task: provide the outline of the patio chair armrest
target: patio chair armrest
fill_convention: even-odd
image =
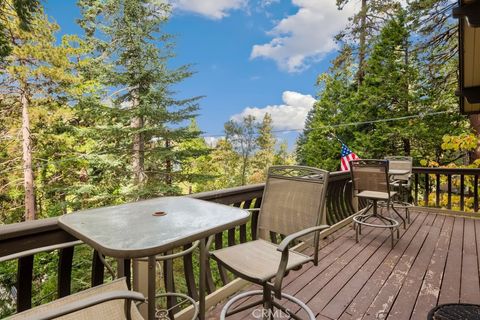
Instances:
[[[282,252],[282,255],[274,282],[272,286],[274,293],[277,298],[281,298],[281,287],[283,279],[285,275],[288,264],[289,252],[289,244],[293,241],[299,238],[307,235],[314,232],[318,233],[323,230],[331,227],[327,225],[319,225],[321,226],[316,226],[305,229],[292,234],[283,239],[283,240],[277,248],[278,251]],[[316,259],[318,259],[318,246],[316,243],[315,248],[315,255],[314,262],[316,265]],[[318,237],[316,237],[317,241],[318,244]]]
[[[309,234],[313,232],[317,232],[321,231],[330,227],[329,225],[321,225],[319,226],[311,227],[297,232],[289,235],[290,236],[285,237],[279,245],[277,249],[277,250],[282,252],[286,250],[292,241]]]
[[[116,291],[113,291],[96,294],[87,298],[75,301],[62,306],[57,307],[53,310],[49,310],[38,315],[35,315],[35,318],[44,320],[57,318],[65,315],[100,304],[106,302],[120,299],[130,301],[138,301],[145,302],[145,297],[141,293],[127,290],[120,290]],[[131,312],[128,307],[126,311]]]

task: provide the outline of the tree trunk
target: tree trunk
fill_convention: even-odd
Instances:
[[[366,53],[366,34],[367,32],[366,27],[367,5],[367,0],[362,0],[361,10],[360,14],[361,14],[360,24],[359,47],[359,59],[357,75],[358,83],[359,88],[363,82],[364,76],[364,64]]]
[[[246,185],[246,174],[247,168],[248,156],[247,156],[243,158],[242,173],[242,185]]]
[[[139,132],[135,132],[133,138],[133,146],[132,163],[134,179],[134,185],[141,185],[145,179],[144,164],[144,138],[143,133]],[[131,120],[131,128],[136,130],[142,129],[144,125],[144,121],[143,116],[139,115],[135,115]],[[132,93],[132,108],[134,109],[138,108],[139,102],[136,93]]]
[[[168,155],[165,162],[166,173],[165,177],[165,181],[166,185],[171,186],[172,186],[172,161],[170,157]],[[167,137],[165,140],[165,147],[168,151],[170,148],[170,141]]]
[[[404,111],[407,116],[409,113],[409,58],[409,44],[408,37],[405,37],[404,42],[405,50],[404,54],[405,74],[406,72],[405,77],[404,100],[405,98],[404,105]],[[402,138],[403,145],[404,151],[405,156],[410,156],[411,150],[411,146],[410,139],[408,138]]]
[[[132,163],[134,178],[134,184],[139,185],[143,183],[144,179],[144,143],[143,134],[139,132],[135,132],[133,138],[133,152]],[[131,121],[131,127],[137,130],[143,128],[143,118],[140,116],[134,116]]]
[[[478,114],[471,114],[473,115],[469,115],[470,124],[474,131],[476,136],[477,136],[477,147],[474,151],[470,152],[469,162],[472,163],[476,160],[480,158],[480,115]]]
[[[26,221],[31,220],[35,220],[36,216],[35,199],[34,178],[32,166],[32,151],[29,115],[29,103],[26,86],[23,86],[20,99],[21,99],[22,113],[22,139],[23,161],[24,180],[25,202],[25,215],[24,217]]]

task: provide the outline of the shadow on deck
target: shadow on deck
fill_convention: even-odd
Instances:
[[[405,230],[401,229],[400,238],[392,250],[388,231],[377,228],[363,228],[363,234],[358,244],[355,240],[354,232],[350,226],[340,229],[326,239],[321,247],[319,265],[308,264],[298,271],[291,272],[284,281],[284,292],[291,294],[303,301],[312,309],[318,319],[324,320],[339,319],[343,320],[352,319],[426,319],[428,311],[438,304],[453,302],[480,303],[479,267],[480,235],[480,220],[412,210],[412,220]],[[256,319],[254,310],[247,310],[227,319]],[[209,312],[208,319],[219,319],[222,303]],[[286,302],[286,307],[293,312],[298,312],[296,307]],[[278,315],[275,319],[288,319],[288,315]],[[312,254],[311,250],[307,248],[306,253]]]

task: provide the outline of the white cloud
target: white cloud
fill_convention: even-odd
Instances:
[[[321,60],[325,55],[336,48],[334,37],[338,32],[345,28],[348,22],[348,17],[354,14],[354,4],[349,4],[339,11],[336,6],[335,1],[331,0],[292,0],[293,4],[299,7],[298,12],[279,21],[273,29],[267,33],[274,37],[269,43],[253,45],[250,59],[259,58],[273,59],[281,69],[290,72],[298,72],[308,68],[311,63]]]
[[[216,147],[219,141],[225,138],[226,137],[220,136],[205,136],[204,138],[206,145],[212,148]]]
[[[282,95],[283,104],[279,105],[269,105],[263,108],[251,107],[247,107],[240,113],[232,116],[230,120],[240,121],[248,115],[253,115],[259,123],[262,119],[267,112],[272,116],[272,125],[275,130],[292,130],[303,129],[307,115],[315,103],[315,99],[310,95],[305,95],[297,92],[289,91],[285,91]]]
[[[248,0],[170,0],[174,10],[177,9],[183,11],[192,12],[216,20],[221,19],[227,16],[229,11],[234,10],[245,8]]]

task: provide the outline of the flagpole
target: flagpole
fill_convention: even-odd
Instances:
[[[337,140],[343,145],[347,145],[339,138],[338,138],[337,134],[336,136],[333,132],[329,134],[331,135],[331,136]]]

